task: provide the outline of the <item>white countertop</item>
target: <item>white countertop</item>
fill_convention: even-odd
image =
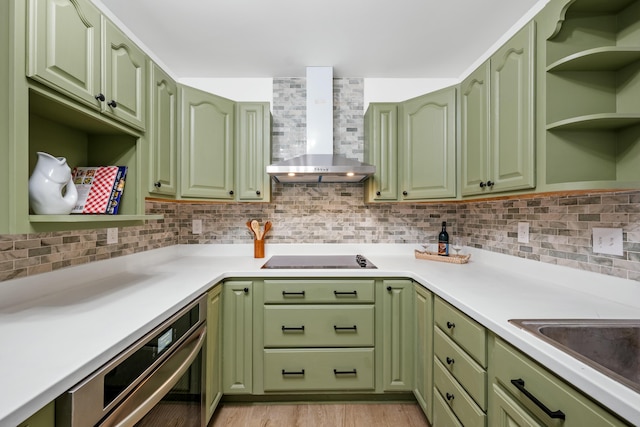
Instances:
[[[624,386],[509,323],[513,318],[640,318],[640,283],[478,250],[469,250],[473,255],[469,264],[461,265],[414,259],[413,251],[418,245],[373,244],[277,245],[267,243],[265,259],[253,259],[253,244],[219,245],[179,245],[0,283],[0,335],[4,339],[0,357],[0,426],[14,426],[81,380],[222,279],[232,277],[298,277],[311,275],[321,277],[405,277],[414,279],[599,402],[633,423],[640,424],[640,394]],[[356,254],[363,254],[377,266],[378,270],[260,270],[261,265],[273,254]]]

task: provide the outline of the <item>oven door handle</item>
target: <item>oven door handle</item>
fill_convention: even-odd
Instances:
[[[206,337],[206,325],[203,324],[186,340],[150,375],[121,402],[117,408],[100,423],[100,427],[127,427],[135,425],[140,420],[169,392],[188,370],[202,348]]]

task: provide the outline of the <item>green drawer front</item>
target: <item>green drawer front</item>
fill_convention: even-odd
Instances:
[[[434,341],[434,347],[435,355],[442,364],[464,388],[481,408],[486,411],[487,407],[486,390],[487,376],[487,372],[480,366],[457,345],[442,332],[439,328],[435,328]]]
[[[453,377],[449,373],[440,362],[437,358],[434,362],[434,382],[437,389],[443,399],[459,420],[465,427],[484,427],[486,424],[486,414],[477,406],[473,400]]]
[[[462,348],[483,367],[487,368],[486,345],[486,329],[476,322],[439,298],[436,297],[434,305],[434,320],[441,330]]]
[[[603,427],[612,426],[623,426],[627,425],[567,384],[507,344],[497,338],[492,354],[492,370],[495,366],[495,381],[501,385],[518,402],[546,424],[553,424],[554,420],[549,417],[510,381],[518,379],[523,380],[525,389],[552,411],[561,410],[565,415],[566,419],[562,423],[562,427],[595,426]]]
[[[264,306],[264,347],[368,347],[374,345],[374,305],[368,305],[320,305],[286,306]]]
[[[264,280],[264,293],[265,303],[288,304],[315,303],[344,303],[348,304],[359,303],[373,303],[375,300],[375,280],[313,280],[298,279],[294,280]]]
[[[434,387],[433,408],[433,426],[442,427],[464,427],[458,420],[444,400],[438,391]]]
[[[292,349],[280,350],[264,349],[264,367],[263,378],[265,391],[279,391],[374,390],[374,348],[360,349]]]

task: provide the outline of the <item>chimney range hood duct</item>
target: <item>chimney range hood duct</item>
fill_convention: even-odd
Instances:
[[[266,171],[275,182],[290,183],[347,182],[362,182],[375,172],[375,166],[344,157],[333,153],[333,72],[332,67],[307,67],[307,146],[307,154],[267,166]]]

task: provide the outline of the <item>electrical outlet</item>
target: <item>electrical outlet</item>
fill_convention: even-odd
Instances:
[[[593,236],[593,253],[607,254],[621,256],[623,255],[623,233],[621,228],[592,228]]]
[[[117,244],[118,242],[118,228],[114,227],[115,228],[107,228],[107,244]]]
[[[193,219],[192,222],[192,234],[196,235],[198,234],[202,234],[202,220],[200,219]]]
[[[529,243],[529,223],[527,222],[519,222],[518,225],[518,232],[517,239],[519,243]]]

